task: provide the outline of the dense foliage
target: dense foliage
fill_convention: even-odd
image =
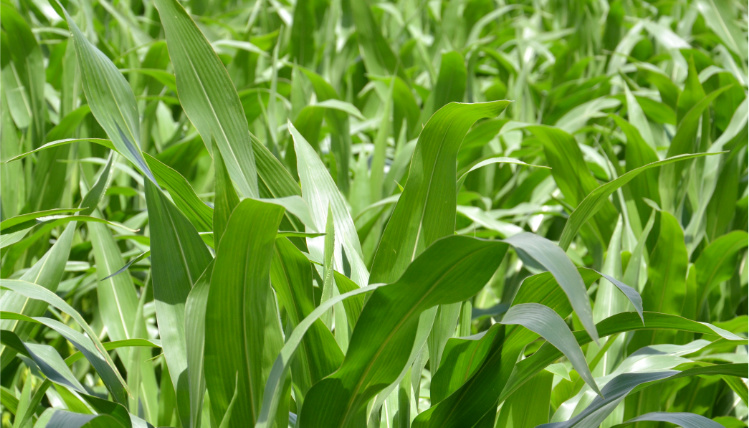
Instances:
[[[2,427],[10,427],[480,427],[609,427],[616,426],[747,427],[747,5],[735,0],[522,0],[247,0],[1,0],[2,35],[0,340]]]

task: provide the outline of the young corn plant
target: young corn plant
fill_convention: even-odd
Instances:
[[[0,399],[3,427],[295,427],[304,428],[415,427],[747,427],[747,5],[733,0],[616,1],[393,0],[0,0],[2,75],[0,155]]]

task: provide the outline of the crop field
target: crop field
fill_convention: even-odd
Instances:
[[[624,427],[747,428],[748,418],[747,217],[748,120],[747,3],[733,0],[0,0],[1,51],[0,164],[0,427],[209,428],[571,428]]]

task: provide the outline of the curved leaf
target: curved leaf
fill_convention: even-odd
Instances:
[[[393,282],[404,272],[411,261],[436,239],[454,233],[456,197],[456,156],[462,140],[469,129],[477,120],[497,116],[509,105],[509,101],[468,104],[450,103],[438,110],[428,121],[421,133],[413,155],[406,185],[381,238],[371,269],[370,282]]]
[[[679,413],[675,412],[671,413],[667,412],[653,412],[633,418],[620,425],[625,425],[642,421],[663,422],[668,422],[684,428],[722,428],[722,425],[703,416],[691,413]]]
[[[595,392],[600,393],[580,347],[562,318],[555,312],[546,306],[534,303],[527,303],[511,307],[503,317],[500,323],[508,325],[521,325],[540,335],[564,354],[585,381]]]
[[[497,268],[507,249],[507,245],[496,241],[482,241],[465,237],[454,236],[441,239],[427,249],[406,271],[398,281],[375,292],[367,302],[353,332],[348,350],[340,369],[314,386],[306,396],[299,421],[301,427],[312,426],[346,427],[359,425],[365,419],[364,408],[368,400],[396,379],[408,360],[421,312],[435,305],[459,302],[471,296],[481,289]],[[460,287],[451,286],[457,281],[461,283]]]
[[[593,320],[592,311],[584,282],[574,265],[560,248],[544,238],[530,233],[522,233],[504,240],[509,244],[513,246],[524,261],[533,265],[541,265],[553,275],[565,293],[588,333],[597,341],[598,337]]]
[[[611,194],[643,172],[649,169],[685,160],[717,154],[718,153],[700,153],[696,154],[683,154],[647,164],[630,171],[609,182],[598,187],[587,195],[570,216],[562,232],[560,239],[560,247],[566,250],[580,229],[603,205]]]

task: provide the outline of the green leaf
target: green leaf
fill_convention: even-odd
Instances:
[[[495,117],[505,109],[510,101],[494,101],[496,102],[469,104],[451,103],[443,107],[432,116],[422,131],[412,158],[411,166],[404,190],[386,227],[374,258],[371,270],[370,282],[393,282],[403,273],[411,261],[435,240],[455,232],[456,184],[456,156],[463,138],[473,124],[479,119]]]
[[[237,400],[227,426],[244,426],[257,421],[262,401],[263,391],[272,363],[283,343],[280,324],[270,284],[270,268],[276,234],[284,209],[277,205],[246,199],[235,208],[230,218],[217,252],[212,275],[205,316],[205,377],[214,417],[221,417],[227,410],[234,395],[236,378]],[[277,424],[284,425],[281,420],[277,420]]]
[[[96,307],[110,340],[122,340],[138,338],[147,338],[146,322],[142,311],[144,295],[138,296],[131,275],[114,275],[125,263],[118,246],[111,233],[103,223],[89,222],[87,226],[95,261],[97,282],[96,291],[98,305]],[[128,384],[133,394],[132,403],[137,399],[143,404],[145,414],[148,419],[155,410],[157,393],[156,378],[152,364],[141,356],[141,351],[137,348],[122,348],[117,351],[128,371]],[[96,210],[95,215],[100,216]]]
[[[588,220],[594,216],[599,209],[608,201],[608,197],[621,187],[629,182],[641,173],[649,169],[689,159],[711,155],[714,153],[700,153],[698,154],[684,154],[675,156],[662,160],[650,163],[630,171],[609,182],[598,187],[587,195],[570,216],[563,230],[560,239],[560,247],[567,249],[577,233]]]
[[[56,428],[78,428],[82,427],[99,428],[115,427],[116,428],[129,428],[132,426],[124,423],[119,419],[107,414],[81,414],[59,409],[55,409],[45,427]]]
[[[421,123],[424,124],[433,113],[441,108],[449,102],[462,102],[466,91],[466,82],[467,72],[464,59],[460,53],[454,51],[442,54],[439,74],[433,90],[427,100],[421,115]]]
[[[501,163],[505,164],[513,164],[533,167],[550,169],[549,167],[537,165],[531,165],[517,159],[506,157],[499,156],[497,157],[493,157],[479,161],[472,165],[469,169],[462,173],[458,179],[458,183],[462,183],[465,179],[467,175],[471,172],[488,165],[493,164],[497,164]]]
[[[212,230],[212,219],[213,213],[210,207],[203,202],[196,194],[189,182],[178,172],[150,155],[146,154],[146,160],[156,177],[158,184],[168,191],[172,198],[175,204],[186,217],[191,221],[195,228],[203,232]]]
[[[574,337],[561,317],[551,309],[543,305],[532,303],[511,306],[500,322],[507,325],[521,325],[540,335],[564,354],[583,379],[596,393],[601,394],[591,373],[581,349]]]
[[[159,340],[143,339],[129,339],[127,340],[104,342],[102,344],[103,348],[108,351],[126,347],[138,347],[161,348],[161,343]],[[79,351],[72,354],[65,359],[65,363],[69,366],[86,356]]]
[[[271,268],[271,280],[280,304],[286,311],[291,321],[292,325],[296,327],[314,311],[315,305],[314,293],[312,281],[312,266],[309,260],[286,238],[278,238],[275,244],[275,250]],[[343,359],[343,355],[332,334],[319,319],[312,324],[301,345],[301,353],[298,357],[299,365],[293,373],[293,381],[305,394],[312,385],[331,373],[340,366]]]
[[[57,321],[40,317],[31,317],[6,311],[14,317],[9,319],[37,322],[41,323],[53,329],[70,341],[82,352],[95,368],[116,401],[122,403],[126,401],[127,388],[125,382],[120,375],[112,360],[106,352],[98,337],[77,311],[51,291],[38,284],[22,280],[5,280],[0,280],[0,287],[11,290],[16,294],[35,301],[44,302],[45,306],[50,305],[68,314],[76,321],[86,334],[86,336]],[[3,306],[4,311],[7,306]]]
[[[539,428],[567,428],[576,427],[599,426],[613,409],[636,387],[645,383],[661,380],[670,377],[679,372],[673,371],[665,371],[663,372],[641,373],[628,373],[619,375],[608,382],[601,391],[602,395],[595,398],[592,403],[579,414],[569,421],[541,425]]]
[[[644,312],[645,323],[635,313],[623,313],[617,314],[604,320],[597,325],[599,333],[604,337],[618,333],[629,331],[654,330],[676,330],[720,337],[727,340],[742,343],[745,339],[727,331],[706,323],[697,322],[673,315],[650,312]],[[508,381],[499,397],[500,402],[536,373],[543,369],[562,355],[557,349],[550,345],[543,345],[534,355],[518,363],[516,369]],[[592,341],[584,331],[574,333],[581,347]]]
[[[724,86],[712,92],[694,104],[688,111],[679,124],[676,134],[670,144],[668,150],[667,155],[670,157],[682,154],[688,153],[693,150],[696,135],[696,131],[699,125],[699,118],[718,96],[730,88],[730,86]]]
[[[292,332],[276,358],[266,384],[262,407],[256,428],[265,428],[273,422],[282,396],[282,382],[288,372],[290,361],[301,344],[308,330],[315,324],[324,313],[337,304],[363,294],[372,292],[389,284],[373,284],[363,288],[357,288],[334,297],[326,302],[322,303],[304,319],[297,326]]]
[[[713,289],[722,282],[728,280],[736,273],[737,257],[743,249],[745,249],[749,240],[746,232],[737,230],[729,233],[718,238],[712,242],[704,249],[695,263],[695,267],[697,270],[697,279],[698,289],[702,290],[701,299],[696,303],[701,304]]]
[[[89,236],[93,249],[96,271],[99,282],[97,287],[98,307],[109,337],[113,340],[122,340],[136,338],[137,324],[143,323],[143,319],[136,319],[138,303],[138,298],[133,281],[129,275],[122,275],[110,276],[126,264],[110,231],[102,223],[88,223]],[[144,327],[139,331],[145,331]],[[123,355],[129,355],[125,351]]]
[[[114,153],[110,153],[107,163],[101,171],[93,186],[91,188],[86,194],[80,204],[81,210],[80,215],[91,215],[95,209],[96,210],[111,180],[112,166],[114,159]]]
[[[551,402],[552,383],[554,375],[546,371],[542,371],[535,376],[528,382],[504,402],[495,425],[497,427],[523,427],[536,426],[548,422],[549,418],[549,410]]]
[[[75,230],[76,223],[74,222],[67,226],[56,242],[43,257],[21,276],[20,280],[37,284],[53,292],[57,290],[60,281],[68,258]],[[0,297],[0,306],[4,311],[15,312],[30,316],[39,316],[43,314],[47,306],[44,302],[16,293],[3,293]],[[0,323],[3,330],[10,330],[14,332],[24,341],[30,331],[30,325],[20,325],[16,322],[5,321]],[[3,368],[10,362],[14,353],[7,347],[3,346],[0,350],[0,356]]]
[[[185,328],[186,356],[188,371],[189,394],[190,404],[190,427],[199,427],[205,389],[204,362],[205,336],[205,316],[214,262],[211,262],[195,283],[185,303]]]
[[[543,146],[545,155],[551,169],[554,179],[569,205],[573,207],[578,207],[589,193],[594,191],[599,186],[584,160],[582,152],[574,138],[569,134],[559,129],[546,126],[531,126],[527,128],[539,139]],[[607,242],[611,234],[615,220],[615,211],[612,204],[604,198],[598,214],[592,226],[597,236]],[[566,240],[559,244],[563,249],[567,249]]]
[[[416,428],[435,426],[456,428],[475,423],[488,411],[506,399],[530,378],[561,357],[562,353],[552,345],[545,344],[531,356],[521,361],[517,361],[519,353],[533,338],[533,334],[525,330],[514,330],[509,332],[504,340],[498,343],[486,360],[467,382],[445,399],[421,414],[415,419],[412,426]],[[712,325],[693,321],[673,315],[645,312],[643,324],[637,313],[621,313],[608,318],[597,325],[597,330],[602,337],[626,331],[649,330],[653,329],[680,330],[703,334],[716,335],[742,344],[745,339]],[[590,336],[583,331],[573,333],[581,347],[591,342]],[[495,368],[501,362],[503,367],[501,371]]]
[[[671,157],[691,152],[695,150],[697,132],[701,117],[705,111],[717,98],[721,94],[731,87],[728,85],[715,90],[694,104],[680,121],[676,133],[671,142],[668,149],[667,156]],[[680,182],[687,168],[682,168],[678,169],[673,165],[665,167],[661,170],[658,183],[663,208],[667,211],[673,211],[673,207],[678,205]]]
[[[687,61],[688,74],[684,83],[684,87],[677,101],[677,125],[682,126],[688,112],[705,97],[706,93],[704,88],[700,80],[696,67],[694,55],[690,55]],[[694,112],[699,116],[696,110]]]
[[[496,324],[486,331],[473,336],[458,338],[450,338],[445,346],[439,368],[432,378],[430,387],[431,401],[434,405],[441,401],[461,386],[476,372],[495,345],[504,339],[504,327],[500,324]]]
[[[29,355],[34,361],[47,378],[56,383],[72,389],[81,393],[87,393],[84,388],[76,378],[57,351],[52,346],[27,342],[23,344]]]
[[[214,153],[214,166],[216,173],[216,186],[214,203],[213,220],[214,239],[218,248],[220,240],[223,235],[230,216],[235,207],[239,204],[239,198],[236,193],[222,159],[220,152]]]
[[[103,53],[90,43],[76,25],[71,17],[65,11],[65,16],[75,44],[79,68],[82,73],[83,88],[92,113],[109,137],[119,152],[130,161],[151,180],[156,182],[142,155],[139,144],[140,132],[140,125],[136,101],[131,87],[111,60]]]
[[[332,219],[335,230],[336,244],[335,259],[338,270],[343,270],[343,256],[345,255],[351,267],[351,279],[362,287],[368,283],[369,274],[363,260],[361,245],[344,197],[339,191],[329,173],[315,151],[290,122],[289,130],[294,141],[294,145],[297,156],[297,167],[302,185],[302,196],[312,211],[312,219],[314,223],[315,232],[326,231],[326,226],[329,206],[332,213]],[[322,260],[319,243],[321,238],[307,240],[311,250],[318,260]]]
[[[316,28],[315,16],[313,8],[314,2],[310,1],[308,2],[300,2],[295,5],[293,15],[293,24],[291,27],[291,52],[296,63],[305,66],[311,63],[315,55],[315,38],[312,36]]]
[[[153,292],[160,337],[163,342],[163,349],[171,378],[179,396],[181,390],[188,391],[187,379],[182,375],[187,369],[187,348],[185,334],[185,306],[189,293],[207,266],[212,260],[211,255],[197,231],[184,215],[150,182],[145,182],[145,190],[151,235],[151,248]],[[189,410],[178,405],[183,424],[187,425],[189,421]]]
[[[636,311],[644,323],[643,313],[643,309],[642,298],[639,293],[635,289],[612,277],[608,275],[598,272],[597,273],[602,277],[609,281],[614,285],[621,291],[634,307]]]
[[[31,421],[35,411],[40,404],[51,384],[50,380],[45,380],[36,390],[32,396],[27,400],[28,395],[22,394],[22,401],[19,405],[19,409],[22,409],[26,405],[25,411],[18,411],[14,423],[14,428],[19,427],[23,427]],[[32,383],[29,376],[24,384],[24,388],[32,385]]]
[[[626,425],[642,421],[663,422],[668,422],[686,428],[720,428],[724,426],[703,416],[691,413],[663,412],[652,412],[631,419],[620,425]]]
[[[117,150],[111,140],[99,138],[69,138],[52,141],[45,144],[32,150],[13,157],[4,162],[8,163],[22,159],[34,153],[40,152],[49,149],[77,142],[91,142],[108,148],[113,150]]]
[[[732,51],[740,57],[745,60],[747,56],[747,41],[745,36],[740,29],[734,16],[734,3],[724,0],[701,0],[697,2],[697,8],[703,16],[707,25],[718,35],[723,43]]]
[[[299,422],[302,426],[318,426],[341,427],[361,424],[365,417],[364,409],[368,400],[389,384],[396,380],[408,359],[416,332],[420,313],[436,305],[459,302],[475,294],[493,274],[506,252],[506,245],[500,242],[481,241],[470,238],[455,236],[440,240],[426,250],[406,271],[400,280],[375,292],[368,301],[354,329],[347,354],[339,370],[314,386],[306,396]],[[460,281],[462,287],[456,288],[451,286],[456,281]]]
[[[368,71],[373,75],[384,76],[402,74],[402,68],[398,67],[398,61],[393,51],[384,37],[377,24],[370,8],[369,1],[358,1],[346,0],[347,5],[351,11],[357,33],[357,39],[361,53]]]
[[[179,99],[185,112],[200,134],[209,151],[216,145],[222,156],[229,174],[244,197],[258,197],[257,173],[250,135],[239,97],[229,75],[208,41],[180,3],[175,0],[158,0],[154,3],[159,12],[166,36],[170,56],[175,72]]]
[[[334,87],[313,71],[300,67],[301,70],[311,82],[316,96],[320,102],[317,107],[324,106],[335,107],[324,109],[324,116],[331,128],[330,138],[331,148],[336,164],[337,173],[335,179],[340,191],[346,196],[349,191],[349,165],[351,154],[351,140],[348,113],[363,120],[364,118],[356,107],[348,103],[343,102]],[[314,113],[310,111],[313,115],[320,116],[320,111]],[[319,110],[314,107],[310,110]],[[309,108],[305,107],[303,112]]]
[[[627,85],[624,86],[627,105],[627,113],[629,122],[624,121],[624,119],[616,115],[610,115],[610,117],[620,119],[618,120],[614,119],[617,123],[622,122],[626,123],[629,127],[633,128],[638,135],[641,135],[641,139],[652,149],[656,149],[656,143],[654,139],[648,122],[636,98],[629,89]],[[628,140],[630,140],[630,134],[625,130]]]
[[[687,301],[687,281],[688,255],[684,240],[684,235],[678,220],[669,213],[660,212],[660,231],[657,243],[651,254],[648,269],[648,281],[645,285],[642,292],[643,298],[643,306],[645,310],[681,315],[684,311],[684,306]],[[651,343],[641,342],[639,346],[633,343],[629,346],[640,347]],[[654,332],[650,337],[653,341],[656,337]]]
[[[625,161],[626,169],[630,171],[648,164],[659,161],[659,159],[654,149],[649,146],[643,139],[638,129],[617,115],[611,115],[611,117],[625,134],[627,143],[625,147]],[[645,204],[643,199],[647,198],[658,203],[660,202],[660,198],[658,186],[658,171],[654,170],[649,170],[643,174],[639,174],[631,179],[632,185],[625,188],[625,196],[629,196],[626,192],[627,188],[637,207],[641,222],[649,215],[651,208]]]
[[[640,389],[644,384],[657,383],[666,379],[702,375],[725,374],[731,376],[745,376],[740,370],[746,370],[747,364],[719,364],[705,367],[699,367],[682,371],[666,371],[643,373],[627,373],[619,375],[609,381],[602,390],[603,397],[599,396],[594,398],[593,402],[580,413],[568,421],[542,425],[541,427],[550,428],[563,428],[597,426],[603,422],[606,418],[628,394],[636,388]]]
[[[541,265],[553,275],[567,296],[571,304],[587,332],[597,341],[598,337],[593,320],[591,307],[586,288],[581,276],[574,265],[560,248],[544,238],[530,233],[522,233],[504,240],[509,244],[513,246],[524,261],[533,265]]]
[[[41,218],[53,216],[61,214],[74,213],[82,211],[84,210],[81,208],[72,208],[66,209],[60,208],[62,209],[55,209],[23,214],[4,220],[0,224],[0,231],[4,233],[10,233],[30,227],[27,223],[36,224],[36,220]]]
[[[30,126],[30,139],[35,146],[42,142],[46,132],[47,107],[45,103],[45,69],[42,51],[29,24],[12,3],[4,3],[0,17],[3,23],[3,46],[6,57],[3,64],[3,82],[5,89],[12,89],[4,91],[8,98],[11,115],[19,128]]]

